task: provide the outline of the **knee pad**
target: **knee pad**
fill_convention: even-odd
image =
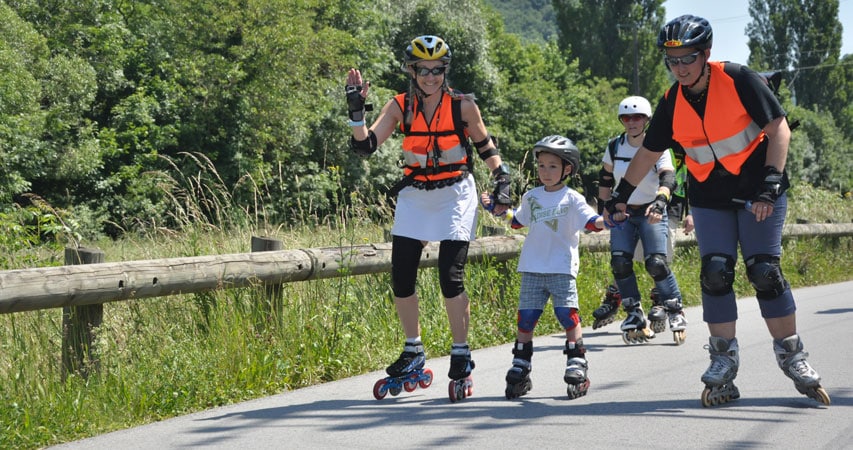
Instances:
[[[565,307],[555,307],[554,312],[556,317],[563,327],[564,329],[569,330],[573,329],[580,324],[580,319],[577,312],[577,309],[573,308]]]
[[[442,241],[440,244],[438,261],[439,279],[442,293],[445,298],[452,298],[462,294],[465,290],[464,285],[464,270],[468,252],[469,244],[467,241]]]
[[[611,255],[611,266],[613,274],[616,279],[624,279],[633,274],[633,254],[624,252],[613,252]]]
[[[526,333],[532,333],[543,311],[535,309],[522,309],[518,311],[518,315],[517,324],[519,331]]]
[[[405,237],[397,236],[393,236],[392,243],[392,266],[391,273],[393,294],[397,297],[408,297],[415,294],[417,273],[423,248],[423,244],[417,240]]]
[[[717,253],[712,253],[702,257],[700,282],[702,292],[712,296],[721,296],[732,292],[732,288],[734,280],[734,274],[735,260],[729,255]]]
[[[756,291],[756,297],[760,300],[768,300],[780,297],[790,286],[784,277],[781,270],[779,257],[766,254],[759,254],[751,257],[746,260],[747,275],[750,282]]]
[[[650,254],[645,260],[645,268],[647,272],[657,283],[667,278],[670,273],[670,270],[667,264],[665,255],[661,254]]]

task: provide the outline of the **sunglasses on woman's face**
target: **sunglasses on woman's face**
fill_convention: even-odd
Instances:
[[[687,65],[692,64],[698,57],[701,53],[701,51],[699,51],[680,57],[676,57],[664,56],[664,61],[670,66],[676,66],[680,64]]]
[[[430,74],[436,76],[444,74],[447,68],[447,65],[444,65],[430,68],[415,66],[415,71],[418,76],[424,77]]]

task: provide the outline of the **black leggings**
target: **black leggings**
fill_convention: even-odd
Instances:
[[[415,293],[417,274],[423,249],[423,245],[421,241],[415,239],[394,235],[392,242],[392,268],[391,272],[393,293],[397,297],[409,297]],[[456,297],[464,292],[464,269],[467,259],[469,241],[457,241],[445,240],[440,242],[438,262],[439,277],[442,293],[445,298]]]

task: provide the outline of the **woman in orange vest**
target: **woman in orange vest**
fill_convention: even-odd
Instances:
[[[771,335],[778,365],[793,382],[798,391],[827,405],[830,398],[820,384],[820,377],[807,361],[802,342],[797,332],[794,297],[780,267],[782,229],[787,206],[786,190],[789,186],[785,166],[790,138],[790,129],[782,106],[759,75],[745,66],[733,63],[709,61],[713,32],[708,20],[686,14],[669,22],[661,29],[657,44],[664,54],[664,62],[676,81],[657,105],[643,144],[606,206],[608,212],[623,211],[634,188],[662,152],[678,144],[684,148],[688,173],[687,194],[702,262],[700,274],[704,321],[708,323],[711,365],[701,378],[706,387],[702,395],[703,406],[711,406],[738,398],[740,394],[733,382],[739,366],[739,355],[736,334],[737,306],[733,286],[738,245],[744,260],[748,279],[754,288],[762,316]]]
[[[511,202],[509,173],[502,161],[494,140],[489,136],[473,96],[450,89],[446,78],[451,60],[451,49],[441,37],[425,35],[414,38],[406,49],[402,68],[410,78],[410,89],[388,101],[370,128],[364,124],[365,100],[370,86],[357,68],[348,72],[346,90],[352,136],[351,147],[359,156],[370,156],[397,128],[405,135],[402,145],[405,164],[403,178],[391,191],[397,198],[392,236],[392,286],[395,306],[406,338],[402,355],[385,370],[389,376],[375,384],[374,394],[379,400],[388,392],[399,393],[401,386],[412,391],[417,384],[425,388],[431,381],[431,373],[424,375],[425,354],[420,334],[418,297],[415,291],[416,278],[423,247],[430,241],[440,241],[438,260],[439,277],[453,340],[450,362],[451,401],[471,393],[470,374],[474,366],[467,341],[470,317],[469,300],[465,292],[463,281],[469,242],[474,239],[479,198],[471,171],[474,163],[469,137],[479,156],[491,171],[496,186],[494,194],[497,212],[502,214]]]

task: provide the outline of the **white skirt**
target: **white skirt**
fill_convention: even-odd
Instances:
[[[466,178],[450,186],[432,190],[422,190],[409,186],[400,191],[397,200],[394,223],[391,231],[392,235],[407,237],[418,240],[435,242],[445,240],[470,241],[475,239],[479,199],[473,177],[469,174]]]

